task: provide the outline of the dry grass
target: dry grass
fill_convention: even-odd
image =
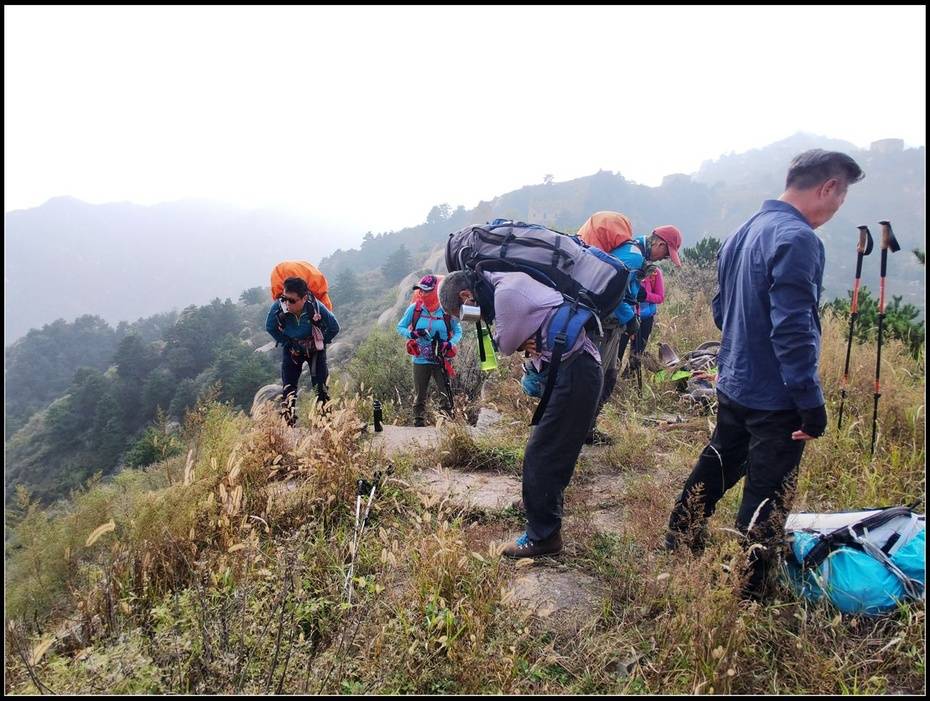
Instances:
[[[825,605],[810,605],[783,589],[768,605],[741,603],[736,596],[742,552],[732,528],[740,496],[738,487],[723,499],[710,523],[711,541],[704,555],[671,557],[660,547],[671,505],[712,428],[713,417],[696,416],[687,427],[659,431],[643,423],[649,415],[686,412],[674,393],[647,380],[642,398],[630,383],[621,381],[600,422],[616,443],[584,453],[565,505],[573,519],[564,557],[540,566],[593,577],[602,598],[590,624],[569,637],[513,608],[508,590],[520,568],[501,560],[492,544],[516,530],[512,513],[475,520],[421,496],[407,483],[411,466],[400,457],[395,475],[380,488],[356,556],[353,605],[347,605],[343,584],[355,522],[355,483],[381,466],[359,438],[359,426],[369,418],[371,397],[339,389],[331,411],[321,415],[310,400],[299,405],[301,431],[290,430],[273,416],[253,422],[217,404],[199,408],[186,429],[192,452],[145,470],[126,470],[108,483],[92,485],[55,512],[25,506],[7,548],[7,692],[26,693],[49,687],[57,693],[585,693],[872,694],[925,691],[925,607],[921,602],[876,619],[841,616]],[[868,457],[874,348],[854,348],[854,381],[843,431],[834,430],[838,384],[845,348],[843,323],[825,319],[821,374],[831,410],[830,433],[805,449],[795,508],[835,510],[912,501],[925,496],[924,367],[893,342],[884,351],[881,436],[874,460]],[[518,359],[510,358],[485,383],[483,402],[504,413],[501,438],[474,438],[454,427],[438,453],[444,465],[465,469],[518,473],[534,402],[520,392]],[[716,336],[705,301],[694,309],[682,290],[673,288],[657,324],[654,340],[670,339],[679,351]],[[611,508],[619,525],[607,529],[589,514],[570,511]],[[614,486],[606,506],[586,492],[606,480]],[[116,527],[87,546],[88,536],[112,519]]]

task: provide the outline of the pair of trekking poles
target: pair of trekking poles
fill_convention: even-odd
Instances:
[[[877,414],[880,395],[880,378],[881,356],[885,310],[885,284],[887,269],[887,259],[889,248],[892,253],[900,250],[900,246],[894,235],[890,222],[886,220],[879,221],[882,230],[881,239],[880,288],[878,314],[877,349],[870,455],[874,455],[874,451],[877,433]],[[859,226],[859,241],[857,247],[857,262],[850,310],[848,339],[843,378],[841,386],[841,401],[838,420],[838,430],[842,427],[844,405],[846,398],[852,342],[856,320],[858,316],[858,298],[861,276],[863,257],[869,255],[873,249],[873,239],[867,226]]]
[[[362,534],[363,534],[377,489],[394,470],[393,464],[389,464],[384,472],[376,471],[371,481],[363,479],[357,480],[357,486],[355,512],[355,524],[352,543],[350,549],[350,560],[343,586],[347,596],[347,601],[351,606],[354,581],[354,564]],[[361,510],[361,506],[366,495],[368,496],[363,516]]]

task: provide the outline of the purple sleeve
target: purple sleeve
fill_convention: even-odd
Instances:
[[[534,305],[527,295],[514,287],[502,286],[497,289],[495,296],[495,307],[494,338],[502,355],[510,355],[527,340],[533,337],[551,311],[551,308]]]

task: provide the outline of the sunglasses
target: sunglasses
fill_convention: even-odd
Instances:
[[[281,296],[281,301],[286,304],[295,304],[299,303],[300,299],[292,299],[285,296]]]

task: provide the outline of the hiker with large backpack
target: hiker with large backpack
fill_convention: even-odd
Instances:
[[[311,375],[311,384],[316,390],[318,401],[324,404],[329,400],[325,383],[325,348],[339,332],[339,324],[332,312],[315,297],[302,277],[288,277],[283,282],[280,298],[270,308],[266,321],[266,329],[278,344],[283,344],[282,365],[281,369],[283,390],[282,395],[285,417],[289,425],[294,426],[296,422],[295,406],[297,387],[304,363],[308,363]]]
[[[408,307],[396,327],[399,334],[407,341],[406,348],[412,359],[416,397],[414,405],[414,427],[425,427],[426,402],[431,377],[441,391],[441,411],[451,416],[453,404],[450,379],[454,372],[451,366],[451,359],[456,355],[456,347],[461,338],[462,330],[459,321],[444,311],[440,304],[438,291],[439,277],[431,274],[424,276],[413,288],[414,292],[413,301]]]
[[[845,200],[848,186],[864,177],[861,169],[849,155],[817,149],[797,155],[789,166],[784,193],[776,200],[766,200],[758,211],[724,243],[717,261],[718,291],[712,302],[714,321],[723,334],[718,355],[717,422],[709,444],[703,449],[671,513],[665,545],[672,550],[683,544],[698,552],[704,546],[706,522],[724,494],[744,476],[746,480],[735,526],[746,536],[747,556],[742,596],[761,600],[766,595],[769,577],[783,540],[783,524],[790,505],[805,441],[820,437],[828,426],[824,398],[817,372],[821,338],[819,308],[826,249],[813,231],[831,219]]]
[[[604,381],[594,420],[586,438],[585,443],[609,443],[610,439],[607,434],[594,430],[594,425],[603,405],[612,392],[617,379],[618,365],[618,349],[625,322],[621,322],[613,315],[608,315],[602,321],[602,334],[595,339],[601,360]],[[619,249],[633,239],[633,228],[629,218],[619,212],[601,211],[591,215],[580,228],[577,235],[584,243],[607,253]],[[631,271],[636,271],[639,260],[628,259],[623,261]]]
[[[619,362],[631,337],[635,338],[640,331],[639,303],[646,300],[646,293],[641,287],[639,276],[648,263],[670,258],[677,267],[681,265],[678,253],[681,243],[681,232],[673,225],[658,226],[649,236],[633,237],[629,218],[616,212],[598,212],[591,216],[579,230],[579,237],[589,245],[604,251],[623,263],[632,273],[626,295],[614,311],[611,318],[604,323],[604,335],[600,345],[604,374],[604,384],[585,443],[610,443],[609,435],[595,429],[596,420],[615,387]]]
[[[513,559],[559,553],[562,549],[561,520],[563,493],[570,480],[599,396],[602,380],[600,357],[594,344],[582,327],[561,354],[554,383],[543,411],[532,431],[524,452],[523,475],[523,497],[527,518],[526,531],[502,552]],[[443,308],[456,317],[464,305],[478,306],[483,322],[494,323],[492,337],[500,353],[506,356],[519,351],[528,353],[540,369],[543,364],[554,364],[552,330],[564,329],[559,311],[565,309],[563,294],[522,272],[499,272],[477,273],[466,270],[452,273],[444,281],[439,294]]]
[[[271,273],[270,280],[271,298],[275,301],[281,301],[282,297],[284,280],[290,277],[297,277],[302,279],[306,282],[310,293],[330,311],[333,312],[333,303],[328,293],[328,282],[324,274],[313,264],[304,260],[286,260],[276,264]],[[318,388],[323,387],[325,396],[325,387],[328,376],[327,352],[325,345],[323,350],[316,352],[311,368],[311,384]]]
[[[502,552],[507,557],[530,557],[558,552],[562,549],[561,522],[563,496],[593,417],[603,378],[598,350],[590,335],[601,336],[604,321],[621,301],[630,281],[630,270],[617,259],[577,238],[537,225],[498,219],[483,226],[470,226],[449,235],[444,262],[451,273],[439,291],[445,311],[476,323],[482,361],[486,352],[482,322],[494,326],[491,336],[501,353],[525,352],[524,368],[523,389],[528,395],[541,397],[531,420],[532,431],[523,456],[523,499],[527,517],[527,530]]]

